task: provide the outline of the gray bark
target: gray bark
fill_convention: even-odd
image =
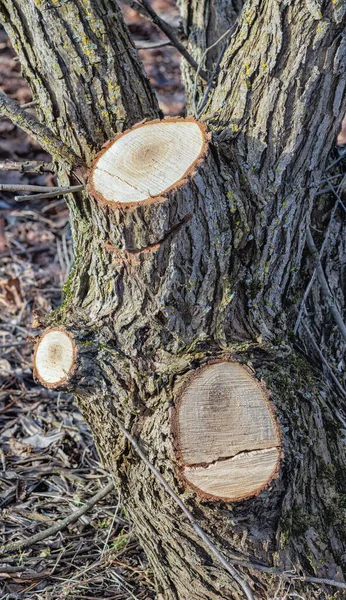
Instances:
[[[178,0],[182,21],[184,35],[186,36],[189,51],[199,64],[211,78],[219,56],[223,51],[228,40],[220,40],[227,30],[234,26],[244,4],[244,0],[191,0]],[[188,108],[193,111],[194,103],[201,102],[207,87],[200,79],[196,81],[194,72],[183,59],[182,64],[182,74],[185,85]]]
[[[32,90],[34,99],[39,101],[38,116],[56,134],[81,157],[90,162],[94,154],[106,140],[114,137],[116,132],[146,118],[156,118],[159,114],[157,103],[144,72],[128,30],[122,20],[121,13],[115,0],[56,2],[42,0],[25,2],[15,0],[1,3],[1,20],[13,42],[14,48],[18,53],[24,75]]]
[[[217,87],[205,116],[213,133],[213,146],[189,184],[170,193],[167,202],[120,213],[98,203],[88,192],[67,199],[70,207],[76,261],[65,288],[65,300],[59,311],[40,319],[45,326],[62,325],[73,332],[82,350],[85,367],[71,383],[82,412],[92,429],[102,459],[114,476],[123,502],[151,562],[158,590],[167,600],[241,598],[241,591],[228,574],[216,563],[175,506],[115,428],[109,415],[114,412],[140,441],[150,459],[187,504],[202,527],[224,553],[291,570],[293,566],[305,574],[342,579],[346,547],[344,502],[346,461],[343,438],[344,419],[342,399],[311,363],[316,354],[308,343],[306,358],[298,354],[290,337],[311,267],[305,249],[306,228],[311,219],[314,195],[346,107],[345,76],[344,8],[329,2],[278,3],[272,1],[247,4],[223,61]],[[0,15],[23,62],[28,81],[41,104],[40,117],[88,163],[105,140],[112,137],[119,128],[158,114],[157,105],[114,1],[56,3],[51,0],[0,0]],[[179,481],[171,430],[170,412],[182,384],[204,361],[226,355],[247,363],[268,387],[282,426],[284,455],[278,478],[256,498],[234,504],[201,501]],[[339,244],[339,264],[332,263],[343,226],[338,212],[325,256],[325,269],[342,312],[345,305],[341,281],[345,253]],[[309,317],[322,337],[331,336],[324,348],[340,338],[326,311],[318,286],[308,302],[317,297],[322,307]],[[246,573],[258,599],[281,594],[285,588],[270,576],[254,571]],[[297,582],[294,589],[308,598],[329,598],[332,591]],[[69,174],[61,168],[61,184],[68,182]],[[156,252],[142,251],[157,244]],[[338,359],[329,352],[328,360]]]

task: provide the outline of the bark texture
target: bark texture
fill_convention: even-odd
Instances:
[[[344,7],[326,6],[323,13],[305,2],[288,3],[285,7],[270,3],[249,3],[244,9],[237,32],[227,51],[209,111],[217,137],[222,160],[230,171],[236,173],[244,189],[243,200],[235,197],[235,210],[241,209],[241,227],[253,238],[248,247],[247,256],[253,252],[247,277],[254,292],[247,320],[261,324],[261,331],[275,330],[275,321],[281,330],[288,327],[286,306],[294,304],[296,282],[299,275],[305,240],[306,225],[310,220],[314,196],[329,151],[336,137],[345,108],[345,83],[344,61],[346,46],[342,34],[345,24]],[[249,194],[246,188],[251,189],[251,206],[248,200]]]
[[[39,101],[38,116],[47,125],[69,146],[88,162],[107,139],[114,137],[115,133],[145,118],[154,118],[159,116],[158,106],[118,6],[115,0],[78,0],[71,2],[56,2],[48,0],[32,0],[25,2],[18,0],[3,1],[0,8],[0,18],[12,40],[14,48],[18,53],[24,74],[32,90],[34,99]]]
[[[111,209],[86,192],[69,200],[76,262],[65,286],[65,301],[58,311],[41,319],[43,326],[63,326],[74,336],[81,362],[69,385],[93,431],[101,457],[116,479],[118,489],[135,529],[151,561],[159,592],[168,600],[240,599],[243,593],[196,536],[193,529],[115,428],[109,415],[116,414],[140,442],[151,462],[158,468],[220,549],[226,554],[309,574],[343,580],[346,550],[345,527],[346,462],[343,433],[345,426],[343,402],[310,361],[315,352],[306,344],[307,358],[297,353],[291,334],[311,267],[304,249],[306,228],[311,219],[314,195],[346,106],[345,81],[345,6],[329,2],[269,2],[246,3],[224,59],[217,86],[205,115],[214,138],[202,163],[184,184],[169,192],[165,201],[139,206],[132,210]],[[0,0],[0,13],[22,59],[30,85],[41,102],[41,118],[87,161],[123,125],[158,116],[157,106],[113,0],[59,3],[49,0]],[[171,411],[186,380],[207,361],[231,357],[245,364],[267,386],[283,432],[283,457],[278,476],[260,495],[239,503],[201,501],[179,478],[171,426]],[[328,279],[343,310],[343,247],[337,240],[345,225],[337,212],[324,258],[329,261],[339,252],[337,267],[326,265]],[[286,585],[255,570],[246,574],[258,599],[281,595]],[[321,337],[340,340],[323,303],[309,318]],[[293,586],[307,598],[329,598],[332,590],[301,582]],[[320,206],[326,230],[331,207]],[[63,37],[48,35],[53,23],[64,33]],[[310,299],[322,299],[316,286]],[[197,2],[190,18],[197,18]],[[39,53],[32,33],[42,46]],[[69,180],[64,171],[62,184]]]
[[[244,0],[178,0],[182,21],[183,31],[186,38],[189,52],[212,79],[214,69],[218,59],[225,46],[226,40],[216,43],[234,24],[240,13],[244,4]],[[207,86],[199,79],[195,81],[195,73],[186,62],[182,60],[182,72],[186,90],[188,107],[193,108],[194,102],[201,101]]]

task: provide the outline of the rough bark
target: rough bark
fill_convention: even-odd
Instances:
[[[225,41],[216,44],[223,34],[233,26],[241,11],[244,4],[244,0],[178,0],[182,21],[182,28],[187,41],[189,52],[212,79],[213,71],[218,58],[224,47]],[[193,109],[194,101],[201,101],[207,86],[199,79],[195,84],[195,73],[186,62],[182,60],[182,72],[186,90],[188,106]]]
[[[242,185],[240,202],[236,194],[233,206],[240,216],[242,228],[252,239],[248,247],[247,257],[252,254],[247,278],[253,290],[252,303],[247,318],[251,322],[262,323],[260,331],[290,328],[288,302],[291,309],[299,298],[295,292],[305,245],[305,229],[310,220],[314,197],[329,152],[338,131],[345,108],[345,76],[343,64],[346,47],[342,34],[345,24],[344,7],[323,6],[323,14],[304,2],[294,2],[285,7],[270,3],[249,3],[244,9],[237,33],[232,40],[222,65],[217,86],[208,113],[217,136],[220,153],[228,176],[230,171],[235,174]]]
[[[76,261],[65,288],[65,300],[60,310],[40,320],[46,326],[65,326],[78,345],[81,364],[69,385],[94,433],[101,457],[114,476],[127,512],[150,559],[158,589],[167,600],[208,600],[242,598],[241,592],[228,573],[216,563],[177,508],[115,428],[110,415],[115,413],[140,442],[149,458],[193,512],[195,517],[223,553],[309,574],[343,580],[345,550],[345,457],[343,437],[344,419],[342,401],[310,363],[293,349],[289,337],[304,287],[299,275],[304,257],[306,227],[310,221],[315,191],[346,106],[344,20],[343,7],[330,3],[295,2],[279,4],[273,1],[247,4],[227,52],[207,116],[214,134],[212,146],[197,170],[183,186],[170,191],[165,202],[141,205],[134,210],[113,210],[87,193],[70,202]],[[120,120],[129,125],[143,118],[157,116],[157,107],[113,2],[104,0],[101,5],[117,13],[111,41],[109,15],[100,15],[93,2],[0,0],[0,14],[24,62],[29,82],[45,104],[43,119],[86,160],[118,129]],[[171,424],[172,409],[186,380],[205,362],[231,356],[251,368],[256,377],[266,383],[283,431],[283,458],[277,478],[260,495],[239,503],[201,501],[179,478]],[[49,69],[31,50],[28,26],[41,39],[55,13],[57,21],[65,24],[72,61],[62,45],[45,35]],[[126,66],[114,58],[110,74],[87,53],[78,28],[79,19],[96,45],[98,26],[104,44],[114,44],[112,50]],[[271,577],[252,570],[247,575],[258,599],[278,595],[285,587]],[[307,583],[294,584],[308,598],[327,598],[332,592]],[[84,59],[83,91],[77,92],[76,53]],[[66,11],[78,11],[75,37],[69,29]],[[93,83],[103,91],[101,100],[85,100]],[[123,87],[114,97],[107,86],[109,78]],[[50,73],[63,63],[65,67],[56,84]],[[117,100],[128,114],[113,112],[110,107]],[[130,95],[124,86],[130,80],[137,92]],[[95,20],[86,18],[91,10]]]
[[[159,117],[158,105],[137,55],[133,42],[123,21],[121,13],[115,0],[78,0],[71,2],[51,2],[47,0],[31,0],[27,2],[13,0],[1,2],[0,17],[19,56],[23,72],[32,90],[34,99],[39,101],[37,112],[40,119],[83,159],[89,161],[105,141],[113,137],[118,131],[146,118]]]

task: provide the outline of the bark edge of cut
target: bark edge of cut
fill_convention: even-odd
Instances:
[[[138,207],[162,202],[166,200],[169,193],[178,189],[187,183],[188,180],[194,176],[197,170],[203,162],[206,156],[209,144],[211,140],[211,133],[207,131],[206,125],[190,116],[185,118],[181,117],[169,117],[142,122],[135,125],[131,128],[117,134],[115,137],[104,144],[101,150],[96,156],[91,165],[89,173],[87,187],[92,196],[99,202],[108,206],[113,209],[134,209]],[[162,125],[169,125],[174,123],[181,124],[185,123],[190,124],[194,124],[198,127],[201,134],[201,142],[200,147],[193,160],[186,164],[186,168],[177,179],[172,183],[158,192],[138,200],[113,200],[108,198],[100,191],[95,183],[95,175],[100,159],[118,142],[129,134],[138,130],[149,126]]]

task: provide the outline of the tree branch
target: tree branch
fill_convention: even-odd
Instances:
[[[213,44],[206,48],[206,49],[203,53],[200,61],[195,75],[193,95],[193,105],[194,111],[196,118],[199,118],[208,100],[208,97],[214,81],[214,79],[218,73],[223,56],[225,51],[227,47],[227,44],[231,35],[235,29],[237,23],[234,23],[231,27],[218,38]],[[220,52],[214,67],[213,71],[210,76],[207,87],[205,91],[202,99],[198,105],[196,101],[197,87],[197,79],[200,72],[200,68],[205,58],[209,52],[211,50],[219,44],[225,37],[226,39],[224,45]]]
[[[89,510],[98,502],[112,491],[114,487],[113,481],[110,481],[107,486],[102,489],[80,508],[69,515],[61,521],[46,529],[22,541],[9,544],[1,548],[0,558],[6,555],[29,547],[54,535],[76,521]]]
[[[0,184],[0,191],[13,192],[19,191],[24,192],[50,192],[57,191],[63,188],[56,186],[44,186],[25,184]]]
[[[78,192],[83,190],[85,186],[83,185],[78,185],[77,186],[54,188],[47,188],[51,190],[51,191],[41,193],[22,196],[15,196],[15,200],[19,202],[34,200],[39,200],[49,198],[53,198],[61,195]]]
[[[154,10],[148,0],[139,0],[135,2],[128,2],[133,9],[138,10],[140,6],[143,10],[139,11],[141,14],[150,18],[154,24],[158,26],[170,40],[172,44],[182,55],[185,59],[204,81],[208,82],[208,75],[206,71],[200,68],[197,62],[190,54],[185,47],[177,38],[173,30],[167,22],[162,19]]]
[[[333,369],[324,356],[315,339],[310,329],[304,320],[302,320],[302,324],[308,335],[314,348],[318,354],[322,362],[326,367],[330,375],[338,389],[345,398],[346,396],[346,391],[343,387],[334,373]],[[304,305],[303,310],[306,315],[306,310]]]
[[[118,6],[115,0],[103,0],[99,2],[88,0],[57,3],[52,0],[37,2],[25,0],[0,0],[0,18],[20,58],[26,78],[34,96],[39,102],[42,122],[53,131],[54,135],[89,164],[105,142],[111,139],[119,132],[144,119],[153,119],[162,117],[156,98],[136,52]],[[43,135],[40,143],[49,150],[51,133]],[[54,32],[64,44],[56,43],[46,31]],[[59,147],[54,150],[54,158],[62,153]],[[27,52],[27,45],[33,38],[35,42]],[[69,154],[68,162],[73,164],[76,159]],[[78,23],[75,19],[78,10]]]
[[[340,331],[343,338],[346,342],[346,327],[344,323],[341,315],[336,305],[335,300],[329,288],[320,259],[318,251],[313,240],[310,228],[308,226],[307,231],[307,245],[311,253],[316,273],[328,306]]]
[[[139,45],[136,44],[136,49],[139,50],[150,49],[154,49],[167,46],[173,46],[172,42],[170,41],[160,41],[162,42],[158,42],[150,44],[151,43]]]
[[[296,323],[294,329],[294,334],[297,334],[302,317],[305,310],[306,304],[307,299],[309,295],[313,284],[315,280],[316,272],[316,268],[314,268],[312,275],[305,291],[300,307]],[[339,200],[337,200],[332,210],[326,233],[322,245],[318,256],[320,263],[329,238],[331,226],[334,221],[335,214],[338,208],[339,204]]]
[[[37,105],[38,103],[38,101],[36,100],[20,105],[19,105],[21,109],[26,109]],[[6,117],[8,115],[4,114],[0,114],[0,118]]]
[[[53,163],[46,162],[42,161],[29,161],[27,160],[23,161],[19,161],[5,160],[4,162],[0,162],[0,171],[18,171],[22,173],[27,172],[41,173],[45,172],[49,172],[54,173],[55,169]]]
[[[15,102],[0,92],[0,112],[6,115],[12,122],[34,138],[42,147],[53,156],[62,159],[62,158],[71,165],[83,165],[82,159],[75,154],[72,149],[67,146],[53,134],[54,133],[31,115],[27,113]]]

